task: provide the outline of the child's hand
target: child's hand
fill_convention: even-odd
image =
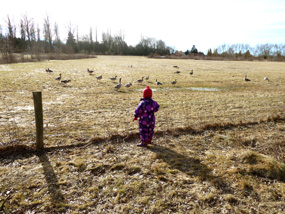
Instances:
[[[135,118],[134,116],[133,121],[137,120],[136,116]]]

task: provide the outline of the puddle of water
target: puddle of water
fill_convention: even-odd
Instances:
[[[208,88],[204,87],[206,88],[200,87],[189,87],[191,88],[186,88],[186,89],[198,91],[220,91],[220,89],[214,88]]]

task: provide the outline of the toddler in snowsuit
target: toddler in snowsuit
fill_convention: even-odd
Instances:
[[[146,87],[143,91],[143,97],[141,101],[135,110],[134,117],[133,121],[138,119],[139,117],[139,130],[141,142],[136,145],[143,147],[148,145],[146,144],[150,144],[154,133],[155,123],[155,118],[154,113],[158,111],[159,109],[159,104],[155,101],[152,98],[152,90],[148,87],[150,86],[146,86]]]

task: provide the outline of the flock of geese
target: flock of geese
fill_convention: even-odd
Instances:
[[[66,80],[62,80],[62,75],[60,72],[59,76],[54,80],[60,81],[60,82],[65,84],[71,82],[71,80],[70,79]],[[114,86],[114,89],[120,89],[122,86],[122,81],[121,83],[122,78],[119,78],[119,82]],[[149,76],[145,76],[147,77],[143,77],[140,79],[136,80],[137,83],[141,83],[145,80],[147,81],[149,80]],[[91,75],[93,75],[94,71],[87,68],[87,72]],[[243,80],[247,82],[252,81],[246,77],[248,76],[246,75],[245,75],[243,79]],[[101,80],[104,77],[101,75],[97,76],[96,77],[97,81]],[[131,87],[132,85],[132,83],[126,83],[124,86],[127,88]],[[116,81],[117,77],[118,76],[114,76],[109,78],[112,81]],[[174,79],[176,80],[169,82],[173,85],[175,85],[177,83],[177,79]],[[163,83],[159,82],[156,78],[156,85],[161,86],[162,84]],[[52,73],[53,71],[49,68],[47,68],[46,71],[48,73]],[[174,74],[179,74],[182,72],[178,71],[175,71]],[[270,81],[268,77],[264,77],[264,80],[269,81]],[[191,75],[193,75],[193,70],[192,70],[188,73]],[[179,69],[179,67],[175,65],[173,68]],[[133,66],[129,66],[127,67],[131,67]]]
[[[149,80],[149,76],[145,76],[147,77],[143,77],[140,79],[136,80],[137,83],[141,83],[145,80],[147,81]],[[121,79],[123,78],[119,78],[119,82],[114,87],[114,89],[118,89],[117,90],[121,88],[122,86],[122,84]],[[130,83],[126,83],[124,86],[127,88],[131,87],[134,84]],[[94,71],[89,69],[90,68],[87,68],[87,72],[91,75],[93,75]],[[177,79],[174,79],[176,80],[169,82],[173,85],[175,85],[177,83]],[[113,81],[115,81],[117,78],[117,76],[112,77],[108,78]],[[102,79],[102,75],[98,76],[96,76],[97,81]],[[156,85],[160,86],[161,84],[162,86],[162,83],[158,81],[157,80],[156,78]],[[175,71],[174,74],[179,74],[182,72],[178,71]],[[191,70],[190,75],[193,75],[193,70]],[[172,66],[175,68],[179,69],[179,67],[177,66]],[[130,67],[134,67],[131,65],[127,66]]]
[[[69,80],[60,80],[62,79],[62,75],[60,72],[59,77],[55,78],[55,80],[60,81],[62,82],[60,83],[66,83],[64,84],[71,82],[70,78]],[[47,68],[46,71],[48,73],[52,73],[53,71],[51,69]]]
[[[54,79],[61,82],[62,83],[66,83],[64,84],[71,82],[71,80],[62,80],[62,75],[60,72],[59,76]],[[119,78],[119,82],[114,86],[114,89],[120,89],[122,86],[122,81],[121,83],[122,78]],[[148,81],[150,77],[148,76],[144,77],[141,78],[136,81],[137,83],[141,83],[145,80]],[[131,87],[134,84],[130,83],[126,83],[124,86],[127,88]],[[94,71],[87,68],[87,72],[91,75],[93,75]],[[116,81],[117,77],[118,76],[114,76],[109,78],[112,81]],[[97,81],[101,80],[103,77],[101,74],[100,76],[96,76]],[[177,82],[176,78],[175,81],[173,81],[169,82],[173,85],[175,85]],[[48,68],[46,70],[47,73],[52,73],[53,71]],[[160,86],[162,83],[156,80],[156,85]],[[177,74],[182,73],[179,71],[173,72]],[[192,75],[193,73],[193,69],[190,73]],[[179,68],[178,66],[174,66],[172,67]],[[129,66],[127,67],[131,67],[133,66]]]

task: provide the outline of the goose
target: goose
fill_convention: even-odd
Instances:
[[[269,81],[270,81],[268,77],[264,77],[264,80]]]
[[[102,79],[102,75],[98,76],[96,76],[97,81]]]
[[[94,72],[93,70],[89,70],[89,67],[87,70],[90,75]]]
[[[149,76],[147,76],[146,75],[145,80],[149,80]]]
[[[175,66],[177,65],[173,66],[174,68],[178,68],[179,70],[179,66]]]
[[[53,71],[48,68],[47,70],[46,68],[46,72],[50,73],[53,72]]]
[[[171,84],[174,85],[177,83],[176,78],[175,81],[171,81]]]
[[[119,82],[114,88],[118,90],[119,89],[120,89],[122,84],[121,83],[121,79],[120,77]]]
[[[175,71],[177,72],[173,72],[176,74],[182,73],[179,71]]]
[[[71,80],[62,80],[61,83],[66,83],[64,84],[71,82]]]
[[[133,85],[132,84],[132,83],[128,83],[124,85],[124,86],[128,88]]]
[[[247,78],[247,75],[244,76],[244,81],[251,81],[251,80]]]
[[[142,83],[144,78],[143,76],[142,79],[138,79],[137,81],[138,83]]]
[[[117,77],[117,76],[113,77],[110,77],[110,80],[115,81]]]
[[[58,75],[60,76],[55,79],[56,80],[61,80],[61,73]]]
[[[193,75],[193,70],[190,70],[192,71],[188,74]]]
[[[156,85],[162,85],[162,83],[158,82],[156,78]]]

